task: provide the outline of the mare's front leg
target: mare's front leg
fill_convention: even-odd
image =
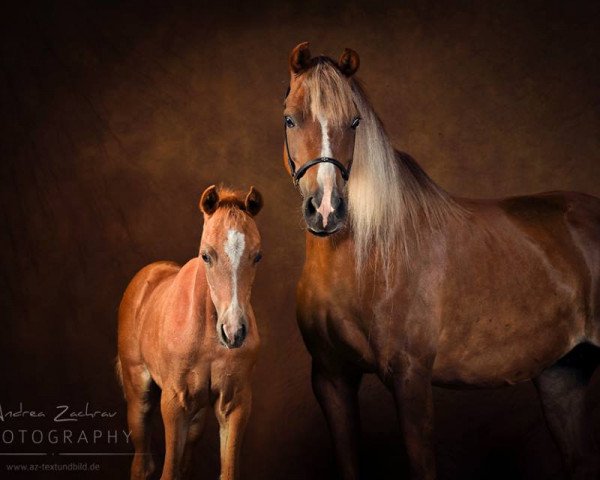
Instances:
[[[433,439],[433,404],[431,380],[431,367],[414,358],[407,358],[400,367],[391,369],[381,374],[382,379],[392,392],[394,397],[401,431],[404,441],[409,463],[409,478],[416,480],[435,480],[436,474]]]
[[[215,404],[215,413],[220,426],[221,480],[233,480],[239,478],[239,463],[242,443],[248,419],[251,411],[252,395],[250,385],[246,385],[240,390],[232,394],[221,392]]]
[[[361,372],[350,366],[328,366],[316,359],[313,359],[312,370],[312,382],[313,390],[326,418],[333,442],[339,471],[344,480],[359,479],[359,444],[360,424],[358,398],[358,390],[362,376]]]
[[[165,435],[165,458],[161,480],[177,480],[182,478],[182,459],[186,443],[191,418],[185,403],[185,393],[179,390],[175,390],[171,388],[165,388],[162,393],[161,400],[161,411],[164,425]]]

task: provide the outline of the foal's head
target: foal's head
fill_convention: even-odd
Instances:
[[[200,200],[200,208],[204,214],[204,224],[200,248],[200,258],[204,262],[211,298],[216,308],[218,319],[216,327],[219,339],[227,348],[236,348],[242,345],[248,333],[249,324],[248,316],[252,314],[250,303],[250,295],[255,273],[255,266],[261,258],[260,243],[260,236],[253,218],[261,209],[263,204],[261,195],[253,186],[244,198],[238,197],[234,192],[212,185],[204,191]]]
[[[351,77],[359,67],[359,56],[353,51],[346,48],[337,63],[326,56],[311,58],[307,43],[302,43],[291,52],[289,65],[291,78],[289,91],[285,103],[284,117],[286,137],[284,155],[286,167],[301,191],[303,198],[303,214],[309,231],[320,236],[330,235],[341,229],[346,222],[348,203],[345,186],[352,163],[356,132],[361,120],[358,109],[353,100]]]

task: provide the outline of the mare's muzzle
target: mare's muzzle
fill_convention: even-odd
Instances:
[[[338,194],[337,189],[331,192],[330,204],[333,210],[327,214],[327,218],[323,218],[319,210],[319,206],[323,200],[322,198],[323,192],[321,191],[317,192],[313,195],[306,197],[303,202],[303,214],[308,230],[313,234],[319,236],[325,236],[330,235],[340,230],[345,222],[347,210],[345,201],[342,195]]]

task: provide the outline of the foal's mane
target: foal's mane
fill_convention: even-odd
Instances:
[[[436,230],[441,228],[449,217],[462,216],[463,211],[445,191],[435,184],[419,165],[408,155],[394,150],[381,121],[373,109],[359,81],[353,77],[349,79],[343,75],[334,61],[327,57],[315,57],[310,68],[304,73],[305,111],[310,112],[315,119],[326,118],[331,126],[348,125],[357,109],[362,121],[357,130],[352,168],[348,185],[349,216],[356,252],[357,270],[359,274],[367,264],[367,259],[373,259],[382,267],[386,280],[390,280],[391,269],[398,260],[398,254],[405,259],[404,264],[408,264],[411,253]]]

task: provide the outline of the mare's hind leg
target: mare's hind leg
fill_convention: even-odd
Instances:
[[[585,400],[586,388],[596,367],[600,362],[600,349],[589,345],[580,345],[551,367],[543,371],[534,381],[540,396],[545,418],[552,434],[562,453],[566,469],[572,479],[583,480],[597,480],[600,476],[599,465],[596,446],[594,442],[590,418],[586,415]]]
[[[158,388],[143,365],[133,367],[123,367],[123,383],[125,395],[127,402],[127,418],[135,453],[131,468],[131,480],[148,480],[152,475],[155,467],[150,451],[151,427],[151,415],[159,401],[160,393]]]

